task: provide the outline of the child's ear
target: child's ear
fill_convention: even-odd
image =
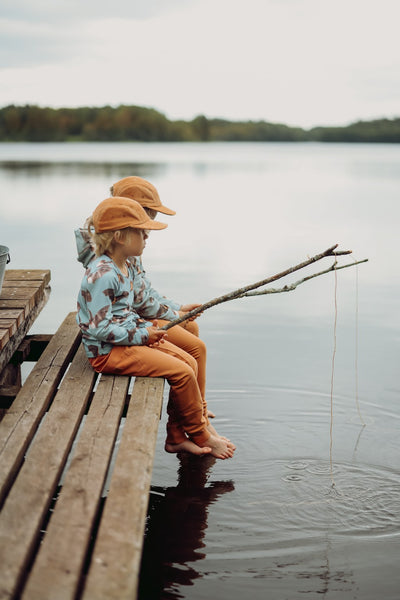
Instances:
[[[117,243],[121,243],[121,232],[122,231],[118,230],[114,232],[113,237],[113,241]]]

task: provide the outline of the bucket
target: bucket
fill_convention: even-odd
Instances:
[[[10,262],[9,249],[8,247],[0,245],[0,294],[1,292],[2,286],[4,278],[6,265]]]

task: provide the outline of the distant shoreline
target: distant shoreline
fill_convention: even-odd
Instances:
[[[358,121],[345,126],[320,126],[309,129],[264,121],[231,121],[219,118],[208,118],[202,114],[190,121],[178,120],[170,120],[163,114],[152,108],[122,105],[117,107],[105,106],[101,107],[53,108],[30,105],[21,106],[11,105],[0,108],[0,142],[318,142],[341,143],[400,143],[400,116],[392,119],[384,118],[368,121]]]
[[[142,144],[150,146],[154,144],[178,144],[183,146],[193,144],[207,145],[220,144],[233,144],[237,145],[254,144],[299,144],[309,145],[313,144],[346,145],[363,145],[367,144],[374,145],[396,145],[397,142],[391,142],[370,140],[366,141],[347,141],[299,140],[283,140],[279,141],[271,140],[218,140],[200,141],[196,140],[172,141],[161,141],[123,140],[90,140],[78,139],[56,140],[13,140],[9,139],[5,140],[0,138],[0,146],[11,144],[44,144],[42,145],[53,144],[77,145],[84,144]]]

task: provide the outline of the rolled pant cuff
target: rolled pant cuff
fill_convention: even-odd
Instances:
[[[188,440],[187,436],[184,434],[182,434],[174,432],[169,432],[167,429],[166,443],[175,444],[179,444],[183,442]]]
[[[210,436],[209,432],[204,431],[199,433],[194,434],[190,434],[190,439],[195,443],[198,445],[202,445],[206,444]]]

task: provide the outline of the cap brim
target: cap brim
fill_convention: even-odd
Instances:
[[[132,227],[141,228],[139,229],[157,230],[161,230],[167,228],[167,224],[149,219],[150,220],[146,221],[139,226],[137,225]]]
[[[176,212],[162,205],[155,207],[154,209],[164,214],[172,216],[176,214]]]

